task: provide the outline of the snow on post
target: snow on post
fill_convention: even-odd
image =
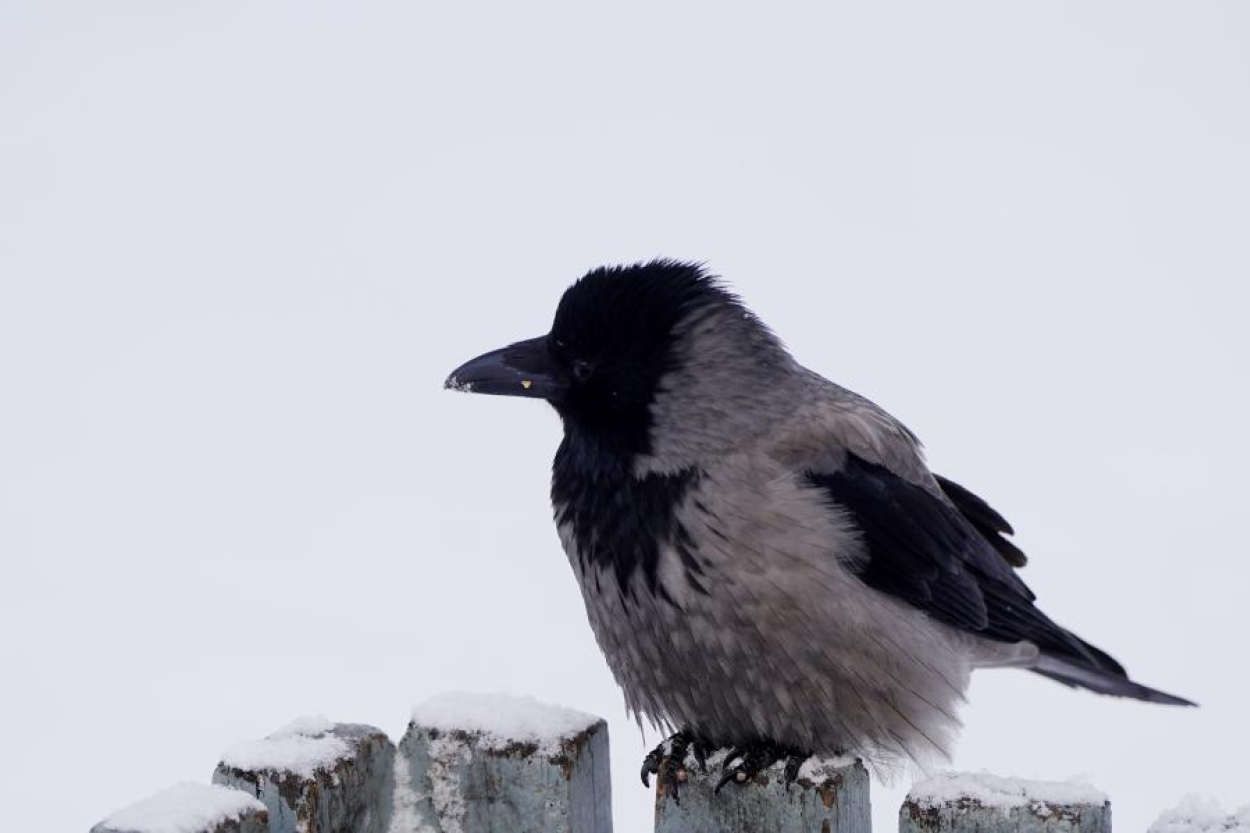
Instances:
[[[1148,829],[1147,833],[1250,833],[1250,805],[1243,806],[1234,814],[1228,816],[1216,801],[1190,796],[1177,806],[1164,812]]]
[[[320,717],[307,717],[294,722],[263,739],[236,744],[225,751],[211,779],[215,783],[244,790],[261,801],[269,812],[269,833],[386,833],[389,821],[394,746],[381,730],[366,725],[334,723]]]
[[[662,761],[656,790],[655,833],[812,833],[871,833],[869,775],[861,763],[850,759],[811,759],[804,763],[789,790],[784,787],[784,763],[777,763],[756,778],[753,784],[727,783],[717,795],[714,789],[721,776],[725,751],[708,756],[706,771],[701,768],[690,751],[683,763],[685,774],[679,788],[678,802],[665,792],[663,775],[672,763],[671,758]]]
[[[551,833],[608,833],[612,830],[608,732],[606,722],[595,716],[510,695],[441,694],[417,706],[395,758],[395,793],[391,833],[473,833],[477,831],[543,831]]]
[[[111,815],[91,829],[91,833],[268,833],[268,815],[264,804],[245,792],[220,786],[183,783],[168,788]]]
[[[1033,781],[972,773],[946,773],[915,784],[900,811],[900,833],[1111,833],[1111,807],[1106,795],[1087,784]]]

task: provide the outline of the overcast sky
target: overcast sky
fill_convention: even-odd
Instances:
[[[1077,693],[1023,672],[980,672],[972,686],[956,766],[1047,779],[1083,775],[1112,795],[1117,829],[1134,832],[1188,791],[1250,803],[1247,517],[1250,405],[1250,6],[1243,2],[734,4],[149,2],[0,4],[0,702],[5,724],[0,776],[5,830],[81,831],[113,809],[179,779],[206,780],[222,748],[310,712],[380,725],[399,738],[411,703],[444,689],[512,690],[598,713],[611,722],[617,829],[648,830],[651,799],[635,779],[644,746],[595,644],[550,516],[547,487],[560,424],[544,404],[444,393],[446,372],[480,351],[546,331],[562,288],[589,267],[662,255],[701,260],[726,278],[808,366],[878,401],[922,435],[935,469],[982,493],[1013,522],[1032,561],[1024,573],[1049,613],[1122,660],[1140,681],[1199,700],[1200,710],[1169,709]],[[890,832],[909,776],[873,791],[878,831]]]

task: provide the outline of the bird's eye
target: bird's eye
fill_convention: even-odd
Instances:
[[[578,359],[574,361],[572,365],[572,374],[575,380],[579,382],[584,382],[590,378],[593,373],[593,366],[590,362]]]

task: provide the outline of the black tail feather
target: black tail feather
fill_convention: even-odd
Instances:
[[[1029,670],[1067,686],[1083,688],[1103,694],[1134,699],[1158,704],[1188,706],[1197,706],[1192,701],[1151,688],[1132,681],[1126,676],[1086,665],[1079,665],[1069,660],[1044,653]]]

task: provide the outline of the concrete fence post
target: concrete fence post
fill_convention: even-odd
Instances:
[[[265,805],[247,793],[225,787],[200,784],[184,783],[172,786],[115,813],[91,828],[91,833],[167,833],[173,829],[183,833],[269,833],[268,815]]]
[[[239,743],[226,750],[213,775],[213,783],[242,790],[256,797],[267,809],[269,822],[268,833],[384,833],[388,830],[393,777],[394,746],[381,730],[366,725],[333,723],[321,718],[302,718],[263,739]]]
[[[679,802],[665,793],[664,778],[660,777],[656,792],[655,833],[855,833],[871,833],[870,776],[860,762],[845,759],[811,760],[803,764],[798,777],[787,791],[783,784],[783,763],[776,764],[749,784],[728,783],[715,795],[714,788],[721,776],[724,751],[709,756],[705,772],[689,752],[683,763],[684,777],[679,788]],[[674,761],[667,759],[661,764],[661,777]]]
[[[1106,796],[1095,788],[1084,784],[1034,781],[1000,777],[987,774],[948,773],[915,784],[900,811],[900,833],[1111,833],[1111,805]]]
[[[612,828],[608,732],[606,723],[597,717],[524,698],[504,695],[445,694],[417,706],[407,731],[398,748],[395,766],[395,797],[391,833],[610,833]]]

